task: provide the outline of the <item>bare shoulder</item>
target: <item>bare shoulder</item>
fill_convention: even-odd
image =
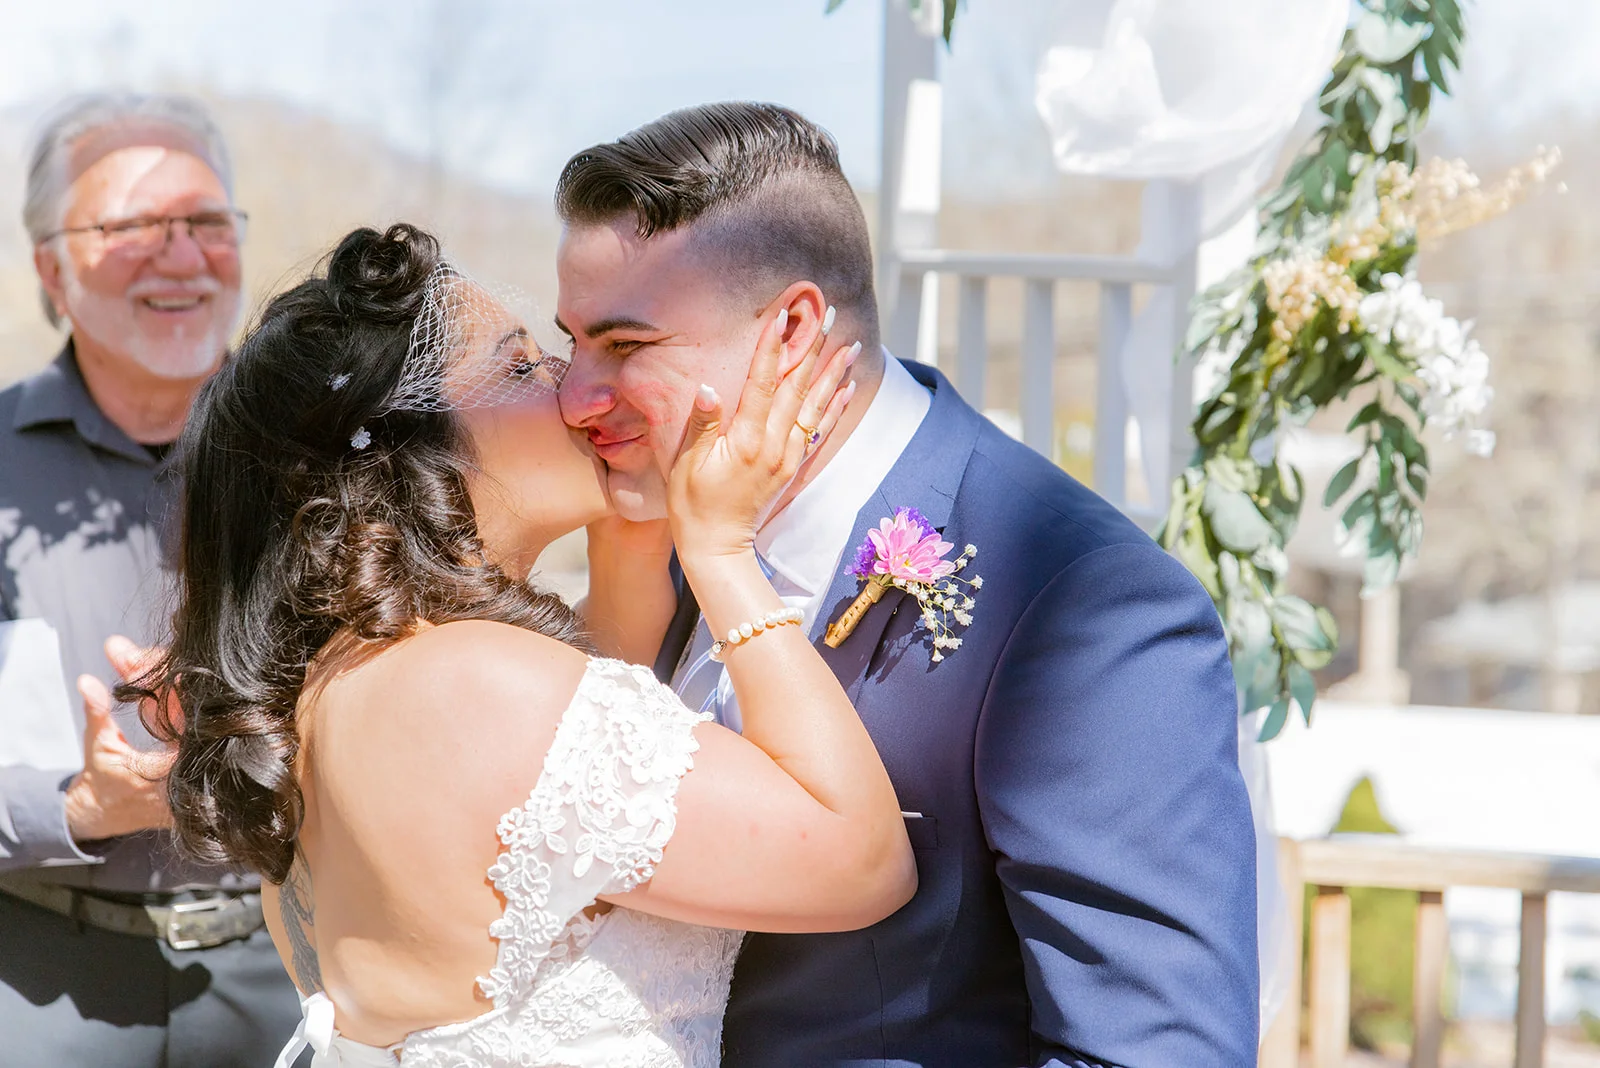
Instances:
[[[575,685],[589,658],[583,652],[563,642],[517,626],[486,620],[466,620],[433,626],[396,645],[387,668],[396,681],[414,685],[444,676],[464,685],[481,688],[485,694],[552,681],[552,676],[570,675]]]
[[[330,680],[316,699],[314,750],[326,770],[358,763],[381,775],[407,774],[420,767],[470,768],[492,780],[506,773],[522,780],[532,757],[546,749],[581,680],[589,658],[562,642],[521,628],[490,621],[460,621],[429,628]]]

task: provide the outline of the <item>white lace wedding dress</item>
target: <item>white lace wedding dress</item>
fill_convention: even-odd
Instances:
[[[674,922],[619,907],[590,917],[597,895],[628,891],[650,878],[675,827],[677,787],[698,745],[690,732],[704,717],[689,710],[645,668],[595,658],[563,716],[528,802],[502,817],[498,829],[503,851],[488,874],[508,904],[489,932],[498,940],[497,963],[478,983],[495,1008],[467,1021],[411,1033],[401,1044],[386,1049],[355,1043],[336,1034],[331,1001],[318,992],[303,1000],[303,1022],[278,1062],[286,1067],[309,1045],[313,1068],[492,1068],[715,1068],[720,1062],[721,1025],[741,933]]]

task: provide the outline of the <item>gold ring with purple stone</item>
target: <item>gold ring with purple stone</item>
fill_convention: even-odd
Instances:
[[[815,446],[818,442],[820,438],[820,433],[818,428],[804,425],[797,420],[795,425],[805,433],[806,437],[806,448],[809,449]]]

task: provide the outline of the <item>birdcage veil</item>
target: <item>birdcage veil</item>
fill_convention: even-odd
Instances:
[[[564,376],[568,360],[540,345],[531,328],[538,320],[528,296],[513,287],[487,284],[471,277],[456,266],[441,261],[428,278],[423,305],[413,327],[401,377],[381,412],[410,411],[452,411],[503,405],[556,389]]]

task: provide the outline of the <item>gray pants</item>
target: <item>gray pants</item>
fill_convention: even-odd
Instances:
[[[156,939],[125,936],[87,927],[80,932],[71,920],[0,893],[0,1068],[268,1068],[299,1022],[298,999],[266,932],[208,949],[178,952]]]

